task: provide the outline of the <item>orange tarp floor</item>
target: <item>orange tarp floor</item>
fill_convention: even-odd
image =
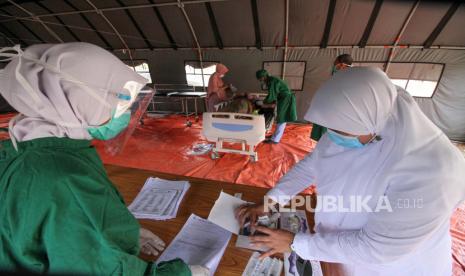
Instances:
[[[252,162],[248,156],[230,153],[220,154],[220,158],[212,160],[209,154],[193,156],[188,154],[194,145],[207,142],[201,133],[202,128],[201,121],[193,123],[191,127],[186,126],[186,120],[185,116],[172,115],[158,118],[145,118],[144,125],[137,128],[121,153],[115,156],[111,156],[105,153],[100,144],[96,144],[104,163],[129,167],[145,169],[174,174],[262,187],[273,187],[278,180],[293,166],[315,147],[316,143],[309,139],[311,129],[311,125],[297,124],[288,124],[280,144],[268,144],[262,143],[257,146],[258,162]]]

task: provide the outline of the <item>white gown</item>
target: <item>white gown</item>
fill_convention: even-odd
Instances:
[[[339,73],[317,92],[306,119],[324,126],[349,133],[360,134],[377,133],[383,139],[358,149],[350,149],[337,145],[324,135],[313,152],[300,162],[280,180],[277,186],[267,195],[281,204],[286,203],[286,198],[280,196],[294,196],[312,183],[316,183],[318,196],[342,196],[346,208],[351,196],[373,196],[367,205],[375,210],[380,196],[386,196],[392,208],[392,213],[385,210],[378,212],[331,212],[319,211],[315,213],[315,234],[297,234],[292,247],[302,258],[343,264],[346,275],[394,275],[398,276],[427,275],[452,275],[451,240],[449,230],[450,217],[454,209],[465,197],[465,159],[442,132],[427,119],[410,96],[405,91],[394,87],[383,73],[375,69],[353,68],[345,72]],[[406,202],[417,204],[416,208],[406,208]],[[337,103],[337,108],[327,103]]]

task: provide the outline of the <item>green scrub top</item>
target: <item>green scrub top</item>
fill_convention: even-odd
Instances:
[[[148,263],[138,258],[139,250],[139,223],[128,210],[122,198],[110,181],[96,151],[87,140],[76,140],[65,138],[41,138],[18,143],[18,153],[13,147],[10,140],[0,142],[0,271],[25,271],[43,274],[118,275],[191,275],[189,268],[183,261],[179,259],[159,264]]]
[[[320,139],[327,130],[326,128],[317,124],[313,123],[312,129],[311,132],[311,139],[316,140],[314,141],[319,141]]]
[[[282,80],[273,76],[269,76],[267,81],[268,89],[268,96],[264,99],[264,103],[271,104],[269,103],[277,102],[277,122],[280,123],[297,121],[296,101],[294,96],[286,83]]]

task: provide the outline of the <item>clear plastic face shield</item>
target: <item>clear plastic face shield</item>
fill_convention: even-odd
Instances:
[[[151,88],[143,88],[145,84],[134,81],[127,81],[118,93],[110,92],[108,88],[96,87],[83,82],[76,78],[43,61],[27,56],[21,49],[19,45],[12,47],[5,47],[0,50],[0,61],[7,62],[15,58],[19,57],[15,72],[15,77],[28,95],[25,100],[31,101],[40,106],[43,104],[42,95],[40,91],[36,91],[20,72],[21,65],[24,60],[31,61],[42,66],[45,69],[55,73],[64,81],[72,83],[80,87],[87,95],[97,101],[101,105],[99,108],[100,112],[110,112],[108,121],[100,125],[90,125],[85,122],[77,123],[72,123],[63,121],[58,118],[49,118],[42,116],[50,122],[62,127],[69,128],[78,128],[87,130],[90,136],[95,139],[103,140],[105,150],[108,154],[115,155],[121,151],[134,131],[146,110],[154,92]],[[109,97],[114,97],[118,98],[116,106],[111,106],[109,102]],[[10,131],[16,120],[23,115],[20,114],[11,120],[9,124]],[[14,135],[10,132],[10,137],[15,148],[17,147]]]
[[[114,134],[114,137],[107,137],[111,139],[105,139],[95,138],[102,141],[96,142],[103,145],[105,153],[113,156],[118,154],[122,151],[132,135],[141,121],[155,92],[153,89],[146,86],[142,88],[139,86],[138,90],[135,89],[138,87],[133,87],[136,93],[132,92],[130,97],[126,94],[119,94],[118,97],[120,99],[117,105],[116,110],[112,111],[112,116],[109,122],[99,127],[100,128],[112,123],[112,121],[118,121],[117,126],[114,131],[110,131],[110,134]],[[118,131],[120,127],[123,130]]]

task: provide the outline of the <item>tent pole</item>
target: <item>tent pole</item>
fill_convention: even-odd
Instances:
[[[9,37],[2,32],[0,32],[0,34],[2,37],[3,38],[8,41],[8,42],[12,44],[12,46],[16,45],[18,43],[16,43]]]
[[[50,28],[41,20],[36,16],[28,10],[24,8],[20,5],[11,0],[8,0],[9,4],[10,3],[27,14],[31,17],[35,19],[45,28],[47,32],[55,38],[58,42],[63,43],[64,41]]]
[[[100,10],[93,4],[91,0],[86,0],[86,1],[90,6],[94,8],[94,11],[102,17],[113,30],[114,32],[118,37],[124,46],[126,50],[128,53],[130,59],[132,62],[133,59],[131,51],[128,45],[124,39],[116,28],[111,22],[104,14],[101,10]]]
[[[288,36],[289,28],[288,30],[289,24],[289,0],[285,0],[286,7],[285,20],[285,39],[284,44],[285,42],[284,50],[284,54],[282,70],[282,78],[284,81],[285,77],[286,71],[286,66],[288,51]]]
[[[101,12],[115,11],[122,10],[140,9],[157,7],[172,6],[179,6],[178,2],[169,2],[165,3],[142,4],[136,5],[130,5],[122,7],[117,7],[103,8],[97,9]],[[56,16],[69,15],[89,13],[96,13],[95,9],[90,9],[86,10],[77,10],[64,12],[52,13],[41,14],[32,16],[22,17],[20,18],[21,20],[46,17],[52,17]],[[185,5],[217,2],[232,1],[231,0],[190,0],[181,2]],[[0,23],[4,22],[18,20],[16,19],[7,19],[0,21]],[[11,2],[13,0],[7,0]]]
[[[420,1],[421,0],[417,0],[411,10],[399,33],[396,39],[395,40],[393,47],[392,47],[385,66],[384,70],[387,74],[390,65],[395,53],[395,51],[404,33],[414,14],[419,5]]]
[[[199,57],[200,64],[201,68],[201,72],[203,88],[203,92],[205,92],[205,83],[204,78],[203,63],[202,50],[198,41],[198,39],[194,29],[192,25],[188,15],[186,11],[185,12],[184,3],[180,1],[182,0],[178,0],[178,6],[181,10],[190,29],[192,35],[196,44]]]
[[[395,47],[391,45],[390,46],[378,45],[365,46],[364,48],[360,48],[357,44],[352,46],[328,46],[327,49],[391,49]],[[224,47],[221,49],[217,47],[203,47],[202,50],[260,50],[253,46],[248,47]],[[457,46],[432,46],[428,49],[459,50],[465,50],[465,47]],[[320,46],[294,46],[289,49],[298,50],[316,50],[321,49]],[[406,49],[427,49],[420,45],[399,45],[395,48]],[[276,47],[263,47],[262,50],[273,50],[284,49],[284,46],[280,46]],[[167,47],[165,48],[155,48],[154,51],[169,51],[174,49]],[[197,50],[197,47],[181,47],[177,50]],[[150,48],[139,48],[135,49],[130,49],[136,51],[150,51]],[[112,51],[122,51],[127,49],[115,49]]]

